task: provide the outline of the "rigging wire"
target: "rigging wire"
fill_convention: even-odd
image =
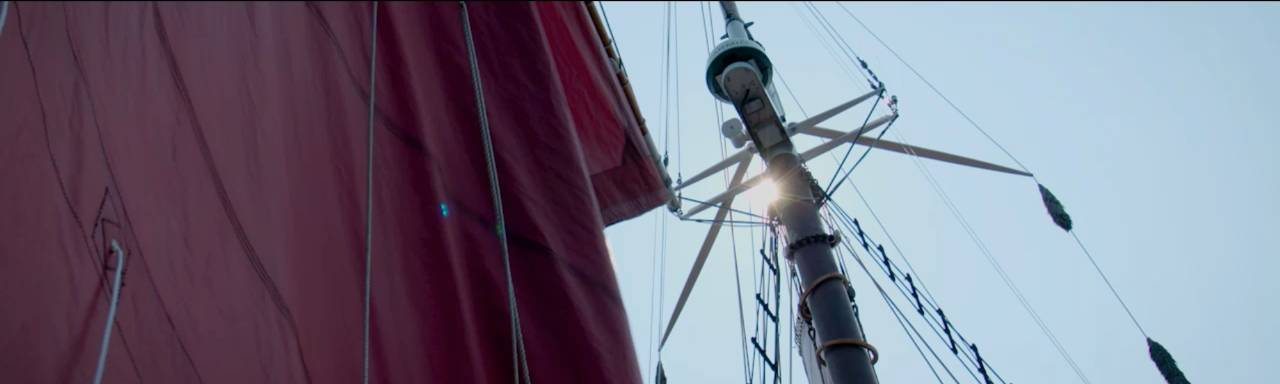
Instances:
[[[620,48],[620,44],[617,40],[616,35],[613,31],[603,1],[597,1],[593,3],[597,4],[604,19],[607,31],[611,42],[617,55],[618,65],[622,70],[624,76],[627,75],[626,68],[622,61],[622,57],[624,57]]]
[[[890,311],[902,331],[911,342],[911,346],[915,347],[915,351],[929,368],[929,372],[932,372],[934,379],[937,379],[938,383],[943,383],[942,377],[928,356],[924,356],[924,349],[919,347],[923,343],[925,348],[929,349],[929,353],[938,363],[954,383],[960,384],[960,381],[946,364],[943,364],[942,359],[929,343],[924,341],[924,337],[910,320],[906,319],[906,315],[902,313],[902,309],[884,290],[878,282],[859,258],[857,253],[851,250],[849,244],[845,243],[845,247],[848,248],[853,260],[858,262],[859,266],[876,287],[885,305],[890,307]],[[919,343],[916,343],[916,338],[919,338]],[[845,259],[841,254],[840,259]],[[836,251],[841,250],[837,246]]]
[[[664,42],[662,79],[660,98],[660,113],[662,117],[664,134],[664,150],[662,162],[664,167],[669,166],[669,156],[671,120],[671,83],[672,51],[674,3],[669,1],[665,3],[663,25]],[[657,318],[660,320],[664,319],[665,297],[665,270],[667,247],[668,220],[664,214],[662,219],[660,247],[661,253],[659,264],[657,292],[658,296]],[[652,382],[657,383],[661,378],[658,371],[662,360],[662,346],[660,342],[656,349],[657,356]],[[655,338],[661,336],[655,333]]]
[[[980,381],[970,366],[970,364],[975,365],[973,357],[965,350],[962,349],[954,355],[961,366],[975,381]],[[931,353],[943,368],[953,380],[957,380],[947,364],[933,351],[932,344],[928,343],[911,321],[906,321],[924,345],[929,349]],[[848,243],[843,243],[847,250],[854,255],[854,259],[858,262],[860,266],[880,291],[884,294],[882,287],[874,277],[869,275],[869,271],[857,255],[855,250]],[[946,343],[948,339],[943,334],[937,327],[929,316],[924,316],[925,320],[925,324],[939,339]],[[843,216],[840,228],[847,232],[856,233],[851,230],[847,215]],[[888,303],[894,311],[902,312],[897,306],[896,301],[889,299]],[[837,205],[831,205],[837,213],[844,213]],[[894,279],[894,285],[901,294],[902,289]]]
[[[647,373],[652,375],[650,382],[657,382],[657,368],[660,363],[653,360],[653,354],[661,348],[655,344],[659,337],[658,331],[655,327],[655,320],[662,321],[661,305],[657,299],[662,296],[663,288],[659,279],[665,271],[665,260],[666,252],[665,241],[658,238],[665,239],[666,223],[666,216],[657,211],[654,218],[653,242],[660,245],[653,248],[653,255],[651,263],[650,286],[650,306],[649,318],[650,322],[649,343],[647,354]],[[666,59],[664,49],[663,56],[660,60],[663,64],[661,90],[658,103],[660,116],[665,113]],[[664,118],[663,125],[663,142],[664,148],[662,163],[664,167],[668,164],[669,141],[669,132]],[[665,7],[662,27],[665,41],[668,29],[666,24],[668,20],[665,16]],[[606,26],[609,23],[607,13],[605,13]],[[602,14],[604,6],[601,1]],[[613,41],[618,44],[614,37]]]
[[[895,251],[905,263],[911,273],[919,278],[920,274],[916,270],[894,238],[887,229],[865,197],[855,183],[850,184],[863,204],[867,209],[878,226],[888,239]],[[922,290],[930,299],[933,296],[923,281],[919,281]]]
[[[794,361],[797,353],[795,350],[796,345],[795,336],[795,331],[796,327],[795,320],[795,297],[794,284],[787,284],[788,296],[788,314],[787,321],[789,325],[788,340],[789,349],[788,360],[788,384],[794,383]],[[789,280],[793,281],[796,279],[794,268],[788,267]]]
[[[377,22],[378,9],[377,1],[372,1],[371,6],[372,19],[370,33],[371,46],[370,53],[370,64],[369,87],[367,142],[368,148],[366,191],[366,218],[364,296],[363,304],[362,383],[369,384],[369,375],[371,312],[371,285],[373,213],[373,174],[374,152],[374,125],[376,92]],[[463,6],[462,17],[466,18],[465,4]],[[468,44],[471,38],[468,33]]]
[[[873,248],[879,249],[879,246],[866,237],[862,232],[852,228],[861,229],[856,221],[837,203],[833,201],[829,206],[832,211],[837,213],[844,230],[859,234],[858,240],[863,243],[866,250],[870,253],[873,245],[877,245]],[[942,320],[934,317],[935,311],[940,310],[940,306],[931,297],[925,296],[925,300],[920,305],[929,304],[931,311],[923,311],[922,316],[926,323],[939,339],[948,343],[951,339],[944,335],[942,331],[938,331],[938,327],[944,327]],[[970,354],[967,349],[959,349],[953,353],[964,357],[969,360],[959,360],[968,371],[970,366],[963,363],[968,362],[975,366],[978,365],[976,356]],[[897,279],[891,279],[895,288],[902,294],[904,298],[912,297],[907,288],[902,286]],[[968,344],[968,342],[953,323],[947,322],[947,326],[955,336]],[[893,275],[891,262],[886,264],[876,263],[886,274]],[[987,369],[1003,383],[1004,381],[987,361]],[[899,268],[898,273],[902,275],[903,271]]]
[[[1082,382],[1089,383],[1088,379],[1065,348],[1043,320],[1030,304],[1021,291],[1007,274],[998,260],[994,258],[982,239],[972,227],[951,198],[913,150],[908,147],[908,151],[912,156],[913,161],[926,177],[931,185],[957,220],[965,230],[992,267],[1015,296],[1067,363],[1075,372]],[[902,143],[910,144],[899,136],[898,138]]]
[[[863,160],[868,158],[866,156],[872,152],[872,148],[877,148],[872,142],[867,146],[867,150],[863,150],[863,155],[858,156],[858,161],[854,161],[854,165],[850,166],[844,176],[840,178],[839,182],[822,192],[829,197],[832,193],[836,193],[836,189],[840,189],[841,184],[845,184],[845,180],[849,179],[849,175],[854,174],[854,169],[858,169],[858,164],[863,164]],[[897,123],[897,110],[893,111],[893,118],[889,120],[887,124],[884,124],[884,129],[881,129],[881,133],[877,134],[876,139],[877,142],[883,138],[888,129],[893,128],[893,123]],[[850,151],[854,147],[854,143],[849,143]],[[863,122],[863,127],[867,127],[867,123]],[[841,172],[837,167],[836,172]],[[835,177],[834,173],[831,177]],[[846,156],[849,155],[846,151]]]
[[[747,216],[761,220],[769,220],[762,216],[749,212],[730,207],[729,210],[731,213],[735,213]],[[712,204],[701,200],[680,196],[679,198],[682,200],[692,202],[698,204],[704,204],[717,209],[721,207],[721,204]],[[686,218],[681,220],[687,220]]]
[[[860,84],[856,79],[855,72],[858,72],[861,76],[861,72],[854,68],[850,68],[851,65],[842,57],[842,53],[837,53],[837,49],[832,46],[836,43],[829,43],[830,36],[814,26],[815,22],[811,21],[812,16],[807,9],[792,2],[792,8],[806,27],[815,37],[819,41],[826,52],[836,64],[840,71],[852,84],[856,86]]]
[[[1025,297],[1008,276],[1001,266],[965,219],[953,202],[921,162],[918,155],[912,150],[908,149],[916,165],[930,182],[934,189],[943,200],[980,250],[1008,288],[1013,292],[1015,296],[1063,358],[1083,382],[1089,382],[1074,360],[1061,344],[1061,343],[1031,306]],[[840,4],[841,8],[858,22],[884,46],[888,49],[906,66],[911,70],[972,124],[1025,171],[1030,172],[1006,150],[948,99],[903,59],[889,48],[887,44],[856,18],[847,8]],[[811,13],[816,13],[820,24],[823,18],[818,10],[810,9]],[[808,3],[810,8],[816,8]]]
[[[849,156],[856,146],[853,142],[850,142],[846,151],[826,186],[823,190],[826,191],[831,191],[834,184],[837,178],[844,166]],[[884,94],[884,90],[881,88],[876,100],[872,105],[864,119],[863,123],[859,125],[857,129],[867,126],[866,125],[870,120]],[[868,145],[868,152],[871,147]],[[830,192],[825,193],[829,196]],[[884,130],[882,130],[881,135],[883,134]]]
[[[845,62],[828,41],[829,36],[819,31],[810,20],[811,16],[807,13],[807,9],[802,11],[801,6],[791,3],[792,9],[798,16],[799,18],[822,46],[826,52],[833,60],[838,68],[854,85],[858,84],[853,74],[856,70],[849,68],[849,64]],[[778,70],[775,66],[775,72]]]
[[[907,68],[918,78],[960,115],[1001,151],[1020,167],[1024,172],[1031,173],[1027,167],[1021,162],[1010,152],[998,142],[956,104],[948,98],[935,86],[876,34],[843,4],[837,2],[836,4],[849,16],[854,20]],[[1034,173],[1032,178],[1035,178]]]
[[[482,133],[491,197],[495,212],[496,230],[498,236],[507,291],[508,307],[510,313],[513,356],[514,382],[519,383],[522,375],[525,383],[531,383],[524,347],[522,331],[521,331],[517,300],[510,262],[507,233],[502,205],[502,200],[491,134],[489,127],[482,83],[476,51],[471,29],[466,2],[460,2],[461,16],[475,94],[479,123]]]
[[[655,327],[656,307],[656,291],[658,287],[658,275],[659,247],[654,247],[651,259],[650,287],[649,328],[646,365],[646,373],[650,367],[656,370],[656,366],[652,358],[655,348],[654,344],[657,339]],[[660,224],[661,220],[666,216],[660,212],[654,211],[653,239],[652,243],[657,244],[658,240]]]
[[[659,277],[659,283],[657,287],[658,295],[658,301],[657,314],[659,320],[664,319],[663,315],[665,306],[665,268],[668,245],[667,239],[668,229],[668,218],[663,214],[662,219],[660,248],[661,250],[658,275]],[[658,357],[654,372],[655,377],[653,382],[657,383],[659,378],[657,367],[661,367],[662,355],[662,346],[660,343],[656,350]]]
[[[876,279],[870,274],[869,270],[848,243],[842,243],[846,250],[858,264],[879,292],[882,299],[891,310],[892,314],[919,354],[939,383],[944,382],[931,362],[919,345],[924,344],[934,358],[954,382],[959,383],[959,381],[945,364],[941,358],[910,321],[905,316],[895,301],[890,298]],[[838,258],[842,259],[846,258],[837,246]],[[920,338],[920,343],[917,343],[916,338]]]
[[[924,176],[936,193],[942,200],[953,216],[965,231],[981,253],[996,272],[1006,286],[1012,293],[1055,348],[1064,360],[1073,370],[1082,382],[1089,383],[1088,379],[1044,321],[1034,309],[1018,287],[1013,282],[997,259],[993,255],[950,197],[914,151],[908,146],[907,150],[917,168]],[[897,139],[905,144],[911,145],[904,138],[895,134]]]
[[[829,185],[824,194],[827,198],[837,190],[849,177],[852,173],[861,163],[867,156],[874,147],[874,145],[867,145],[865,150],[849,169],[845,173],[835,185]],[[898,118],[896,109],[893,117],[880,132],[877,136],[877,141],[881,139],[892,127]],[[849,152],[853,149],[855,143],[849,143]],[[862,127],[866,127],[866,121],[863,122]],[[837,168],[836,172],[840,172],[840,168]],[[833,182],[836,175],[837,174],[833,174]],[[846,159],[848,154],[847,150]],[[841,165],[843,165],[843,159]]]
[[[1025,172],[1031,174],[1027,166],[996,140],[980,125],[944,94],[938,88],[911,65],[896,51],[892,48],[844,5],[837,3],[841,9],[892,54],[918,78],[989,141]],[[1150,341],[1150,337],[1137,319],[1128,305],[1123,299],[1078,236],[1073,230],[1068,229],[1074,240],[1090,262],[1140,333]],[[1083,381],[1088,382],[1081,372],[1068,357],[1068,361],[1072,363],[1073,367]],[[1038,182],[1038,178],[1032,173],[1032,179]],[[1065,354],[1059,346],[1061,352]]]
[[[891,243],[900,258],[906,263],[910,273],[916,277],[913,284],[918,283],[923,292],[921,305],[927,305],[935,310],[940,308],[935,298],[919,274],[891,235],[887,230],[858,188],[856,184],[852,184],[860,199],[866,207]],[[969,345],[969,340],[961,333],[954,323],[948,323],[956,338]],[[941,320],[934,318],[934,311],[925,311],[926,322],[932,321],[940,324]],[[987,361],[987,369],[1003,383],[1004,379]],[[908,297],[907,288],[896,284],[904,297]],[[837,203],[834,207],[847,217],[850,216]],[[892,274],[892,263],[885,267],[886,273]],[[964,354],[971,359],[975,358],[970,355],[967,350],[962,350]],[[903,271],[899,266],[898,273],[905,275],[907,271]]]
[[[847,77],[852,80],[853,78],[851,72],[847,68],[847,64],[842,60],[840,60],[840,57],[834,53],[830,46],[826,42],[824,38],[829,36],[824,36],[815,29],[813,27],[811,23],[810,23],[806,14],[799,12],[799,8],[793,8],[799,15],[806,25],[810,30],[812,32],[817,36],[819,41],[824,44],[822,45],[826,48],[828,52],[836,61],[838,67],[841,68]],[[926,322],[934,332],[940,339],[944,337],[941,332],[937,330],[937,329],[932,322],[926,321]],[[962,363],[962,366],[969,372],[970,376],[974,377],[976,381],[976,376],[969,367],[969,366],[963,363],[966,360],[960,360]],[[855,162],[854,168],[856,168],[857,164],[861,162],[861,159],[865,158],[865,157],[871,148],[867,148],[867,149],[857,162]],[[795,97],[794,93],[789,94],[795,102],[799,104],[798,98]],[[962,352],[966,358],[973,359],[969,355],[967,350]],[[886,127],[886,129],[882,131],[880,136],[882,137],[884,133],[888,130],[889,127]],[[846,173],[846,179],[848,174],[852,172],[852,169],[850,169],[849,173]],[[946,369],[946,363],[941,363]],[[830,155],[834,160],[835,154]],[[897,106],[892,104],[897,104],[892,102],[890,106]],[[834,188],[828,191],[830,192],[834,192]],[[930,320],[930,318],[926,317],[926,320]],[[843,184],[844,179],[840,180]],[[902,287],[898,289],[903,289]],[[954,375],[951,376],[954,378]],[[897,286],[895,283],[895,287]],[[864,77],[865,79],[865,74]],[[896,109],[895,112],[896,114]],[[838,170],[837,173],[838,175]],[[922,340],[923,343],[923,339]]]
[[[865,126],[869,121],[880,101],[884,100],[885,86],[871,70],[867,63],[854,51],[852,47],[815,5],[807,1],[803,4],[812,16],[816,19],[818,23],[850,62],[856,61],[860,67],[859,72],[872,88],[880,90],[877,97],[861,126]],[[873,147],[869,145],[848,172],[836,182],[856,144],[849,142],[849,146],[824,190],[828,196],[843,183],[851,174],[853,169],[864,160]],[[882,137],[897,119],[896,97],[887,105],[892,108],[895,116],[879,134],[878,138]],[[837,56],[837,62],[842,63]]]
[[[935,310],[940,308],[928,287],[900,247],[876,214],[869,203],[862,194],[856,183],[851,183],[858,196],[890,242],[895,251],[906,264],[911,275],[916,277],[913,284],[918,283],[923,293],[922,305],[926,304]],[[941,320],[934,318],[934,311],[926,311],[923,315],[932,329],[936,322],[941,324]],[[969,342],[957,328],[954,323],[950,323],[950,327],[957,338],[967,343]],[[1003,382],[1004,380],[994,368],[990,367],[989,361],[987,368],[998,378]],[[906,298],[908,294],[907,289],[899,286],[900,291]],[[967,357],[972,359],[967,350],[961,350]],[[834,208],[844,212],[843,208],[836,204]],[[899,268],[899,273],[906,274]],[[943,336],[938,334],[940,338]]]
[[[705,224],[709,224],[720,223],[724,226],[731,227],[729,228],[740,227],[748,228],[765,227],[772,224],[767,222],[732,220],[727,219],[718,221],[707,219],[685,219],[681,221],[684,221]]]
[[[837,230],[850,234],[859,233],[851,228],[850,219],[844,211],[834,201],[823,210],[830,220],[828,225]],[[933,323],[930,323],[926,317],[926,323],[935,333],[939,338],[945,340],[940,332],[935,328]],[[856,253],[846,242],[845,245],[849,251],[855,255],[855,260],[861,262],[860,260],[856,259]],[[894,286],[902,293],[901,289],[896,280],[893,280]],[[838,256],[837,259],[843,266],[844,262],[843,257]],[[833,212],[842,215],[840,216],[833,216]],[[961,360],[964,367],[968,370],[968,366],[963,364],[963,360]],[[977,377],[970,371],[971,376]],[[841,250],[836,247],[837,253]],[[939,361],[946,368],[945,364]],[[923,336],[920,341],[924,341]],[[847,272],[841,272],[847,275]],[[863,239],[859,238],[860,242]]]
[[[1068,231],[1079,247],[1088,258],[1090,262],[1106,284],[1114,296],[1121,305],[1130,319],[1144,337],[1150,339],[1150,337],[1138,321],[1128,306],[1099,266],[1096,261],[1087,249],[1074,230]]]
[[[867,268],[862,264],[861,260],[856,258],[856,252],[845,242],[841,242],[851,254],[855,255],[855,260],[859,263],[880,292],[882,297],[894,312],[895,319],[898,320],[900,326],[907,335],[938,381],[942,382],[941,377],[920,348],[915,339],[917,336],[920,340],[920,343],[924,343],[931,353],[951,378],[958,383],[958,381],[948,367],[934,351],[932,347],[919,332],[912,323],[903,324],[905,316],[895,302],[890,299],[878,282],[870,274]],[[829,227],[838,229],[842,229],[847,233],[853,233],[848,224],[841,225],[839,221],[832,215],[833,209],[827,209],[823,211],[823,218]],[[836,246],[837,260],[840,273],[847,276],[848,274],[844,258],[841,254],[841,249]],[[977,377],[961,359],[963,366],[976,381]],[[925,321],[940,339],[942,336],[932,324]],[[901,289],[895,281],[895,288]],[[910,325],[911,331],[907,330],[907,325]],[[914,330],[915,336],[910,333]],[[848,219],[847,213],[844,219]],[[837,204],[835,209],[839,209]]]
[[[674,55],[671,65],[673,66],[674,80],[673,87],[668,89],[674,94],[675,112],[673,120],[675,125],[677,140],[677,184],[683,184],[683,179],[682,175],[683,165],[682,138],[682,132],[680,128],[680,94],[679,47],[679,30],[678,15],[676,12],[677,3],[673,1],[671,5],[672,28],[673,28],[671,39],[675,41],[673,49]]]
[[[809,118],[809,115],[797,98],[792,90],[781,74],[781,71],[775,68],[774,73],[777,77],[779,81],[783,86],[786,91],[790,96],[793,100],[798,108],[805,118]]]
[[[807,7],[814,16],[818,23],[831,37],[835,44],[850,62],[856,62],[859,68],[858,72],[863,76],[871,89],[883,88],[883,84],[862,58],[854,51],[852,47],[820,10],[811,1],[806,1],[802,4]]]
[[[735,284],[736,301],[738,310],[740,338],[740,346],[745,380],[751,378],[747,338],[745,332],[745,310],[743,305],[739,260],[737,249],[736,231],[730,225],[730,235],[732,247],[732,262]],[[710,7],[710,3],[700,2],[699,7],[700,15],[699,19],[702,25],[704,48],[709,56],[712,46],[711,34],[712,24],[709,20],[711,13],[707,11]],[[724,141],[714,138],[719,144],[722,160],[727,157],[727,153]],[[730,207],[728,221],[734,221],[734,214],[739,211]],[[729,184],[729,177],[727,169],[721,173],[725,183]],[[718,107],[718,102],[712,97],[713,109]],[[717,120],[712,124],[719,125],[719,114],[717,113]],[[742,212],[761,219],[765,218],[744,212]],[[717,130],[712,130],[712,134],[718,134]],[[678,144],[678,156],[681,151]]]
[[[660,114],[663,119],[663,146],[664,146],[662,163],[664,167],[669,167],[670,128],[669,111],[670,59],[671,47],[671,2],[667,1],[664,8],[663,29],[663,39],[665,44],[662,56],[663,67],[661,73],[661,88],[659,105],[660,107]]]
[[[793,3],[792,8],[810,31],[822,45],[841,71],[851,83],[857,84],[852,70],[848,68],[849,64],[842,60],[835,52],[827,41],[828,36],[824,35],[814,28],[808,14],[801,12],[800,8]],[[788,92],[794,103],[801,105],[800,101],[790,89],[784,81],[784,87],[787,87]],[[782,79],[781,68],[774,67],[775,73]],[[834,161],[837,157],[836,153],[827,153]],[[805,114],[807,119],[808,115],[801,106],[801,112]]]
[[[813,33],[842,71],[848,78],[853,79],[852,71],[847,68],[845,64],[826,41],[823,35],[817,32],[809,21],[805,14],[800,12],[793,4],[793,8],[809,30]],[[796,284],[799,284],[794,267],[790,267],[789,270],[792,283],[788,285],[789,295],[789,309],[790,315],[788,321],[793,332],[796,326],[794,322],[796,318],[794,312],[796,303],[793,291],[800,288]],[[775,67],[774,72],[792,100],[806,119],[810,117],[804,107],[785,79],[781,68]],[[787,333],[791,344],[791,352],[788,363],[789,374],[788,379],[794,382],[794,371],[792,366],[797,352],[795,351],[796,345],[794,332]],[[836,258],[839,269],[843,275],[848,275],[846,265],[843,258]],[[833,220],[828,212],[826,219],[829,227],[835,227],[831,225]],[[832,159],[836,159],[836,154],[830,153]]]

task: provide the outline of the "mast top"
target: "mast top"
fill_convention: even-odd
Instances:
[[[754,40],[747,29],[751,25],[742,20],[735,2],[723,0],[720,4],[725,15],[726,29],[726,34],[723,39],[714,49],[709,56],[706,74],[706,84],[712,95],[723,102],[732,103],[723,89],[718,78],[730,64],[737,62],[752,62],[760,72],[763,83],[767,87],[771,85],[772,75],[772,64],[762,45]]]

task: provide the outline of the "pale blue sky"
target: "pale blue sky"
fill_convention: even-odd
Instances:
[[[848,7],[1034,172],[1063,201],[1083,239],[1151,335],[1170,349],[1192,382],[1270,383],[1280,333],[1277,329],[1280,260],[1276,247],[1280,158],[1273,149],[1280,138],[1280,4],[912,3],[849,3]],[[931,162],[928,167],[1093,383],[1160,383],[1142,339],[1068,235],[1050,223],[1032,180]],[[907,156],[888,152],[872,152],[853,177],[949,316],[1008,381],[1022,383],[1079,383]],[[662,354],[671,383],[743,382],[730,232],[725,228],[681,320]],[[678,221],[662,209],[607,229],[638,355],[649,379],[658,324],[650,323],[656,217],[668,217],[663,314],[668,316],[708,226]],[[1008,165],[1013,164],[832,3],[818,6],[900,100],[902,117],[887,137]],[[865,81],[849,79],[800,17],[800,5],[743,2],[741,11],[808,112],[825,109],[866,91]],[[698,3],[677,5],[680,91],[679,140],[671,126],[671,172],[691,175],[720,159],[718,124],[702,76],[706,56]],[[660,108],[663,3],[605,3],[640,104],[661,149],[664,145]],[[868,337],[883,355],[877,367],[882,383],[935,381],[862,273],[851,271]],[[751,297],[753,252],[746,230],[736,229],[745,297]],[[856,216],[871,220],[852,189],[844,186],[835,198]],[[824,125],[843,130],[855,128],[867,111],[862,107]],[[706,199],[724,188],[718,175],[686,195]],[[835,163],[825,156],[809,166],[825,182]],[[792,121],[803,117],[791,98],[780,89]],[[875,225],[864,225],[875,239],[888,242]],[[748,333],[755,304],[747,300]]]

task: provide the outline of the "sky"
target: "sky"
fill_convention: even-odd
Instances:
[[[1280,70],[1280,3],[847,3],[847,7],[1024,164],[1062,200],[1080,236],[1149,334],[1169,349],[1192,382],[1268,382],[1280,335],[1276,324],[1280,263],[1275,236],[1280,215],[1280,158],[1272,148],[1280,139]],[[1091,382],[1162,383],[1147,354],[1145,342],[1069,235],[1052,225],[1032,179],[933,162],[925,165]],[[709,225],[679,221],[663,208],[606,229],[638,357],[648,383],[659,354],[671,383],[744,382],[734,265],[735,244],[742,297],[753,298],[759,231],[748,228],[723,229],[678,325],[660,354],[655,345]],[[874,150],[850,177],[888,229],[912,265],[957,328],[981,347],[983,357],[1009,382],[1081,383],[1038,328],[909,156]],[[707,51],[699,2],[676,4],[669,109],[663,109],[664,3],[603,3],[641,107],[660,150],[670,153],[670,173],[689,176],[720,160],[722,144],[716,110],[733,111],[712,101],[702,79]],[[741,2],[740,9],[799,103],[779,88],[790,121],[821,111],[867,91],[866,81],[841,69],[848,60],[827,50],[800,4]],[[971,126],[834,3],[818,3],[819,10],[900,101],[901,117],[885,137],[1014,167],[1013,162]],[[876,368],[882,383],[936,382],[864,274],[850,270],[867,337],[882,353]],[[833,198],[865,223],[873,222],[854,189],[845,186]],[[867,103],[822,125],[847,132],[862,123]],[[725,189],[719,174],[687,189],[686,197],[705,199]],[[835,159],[825,156],[808,163],[815,176],[825,181],[835,169]],[[760,213],[762,198],[740,199],[734,207]],[[747,333],[753,332],[754,299],[744,299]],[[864,223],[870,237],[888,243],[879,227]],[[715,37],[723,31],[719,8],[714,7]],[[803,372],[797,359],[793,379],[803,383]],[[819,142],[802,138],[797,145],[803,150]],[[936,337],[925,336],[948,359]],[[757,160],[748,176],[761,170]]]

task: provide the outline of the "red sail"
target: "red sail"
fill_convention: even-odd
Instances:
[[[0,35],[0,258],[0,383],[87,382],[93,374],[110,295],[107,244],[116,239],[129,255],[103,382],[220,383],[360,382],[362,345],[371,7],[368,3],[211,3],[12,4]],[[603,227],[659,206],[668,198],[641,129],[583,3],[478,3],[469,7],[510,241],[512,266],[530,372],[535,383],[641,381],[616,280],[605,247]],[[479,121],[458,2],[379,4],[373,178],[371,382],[505,383],[513,380],[509,311]]]

